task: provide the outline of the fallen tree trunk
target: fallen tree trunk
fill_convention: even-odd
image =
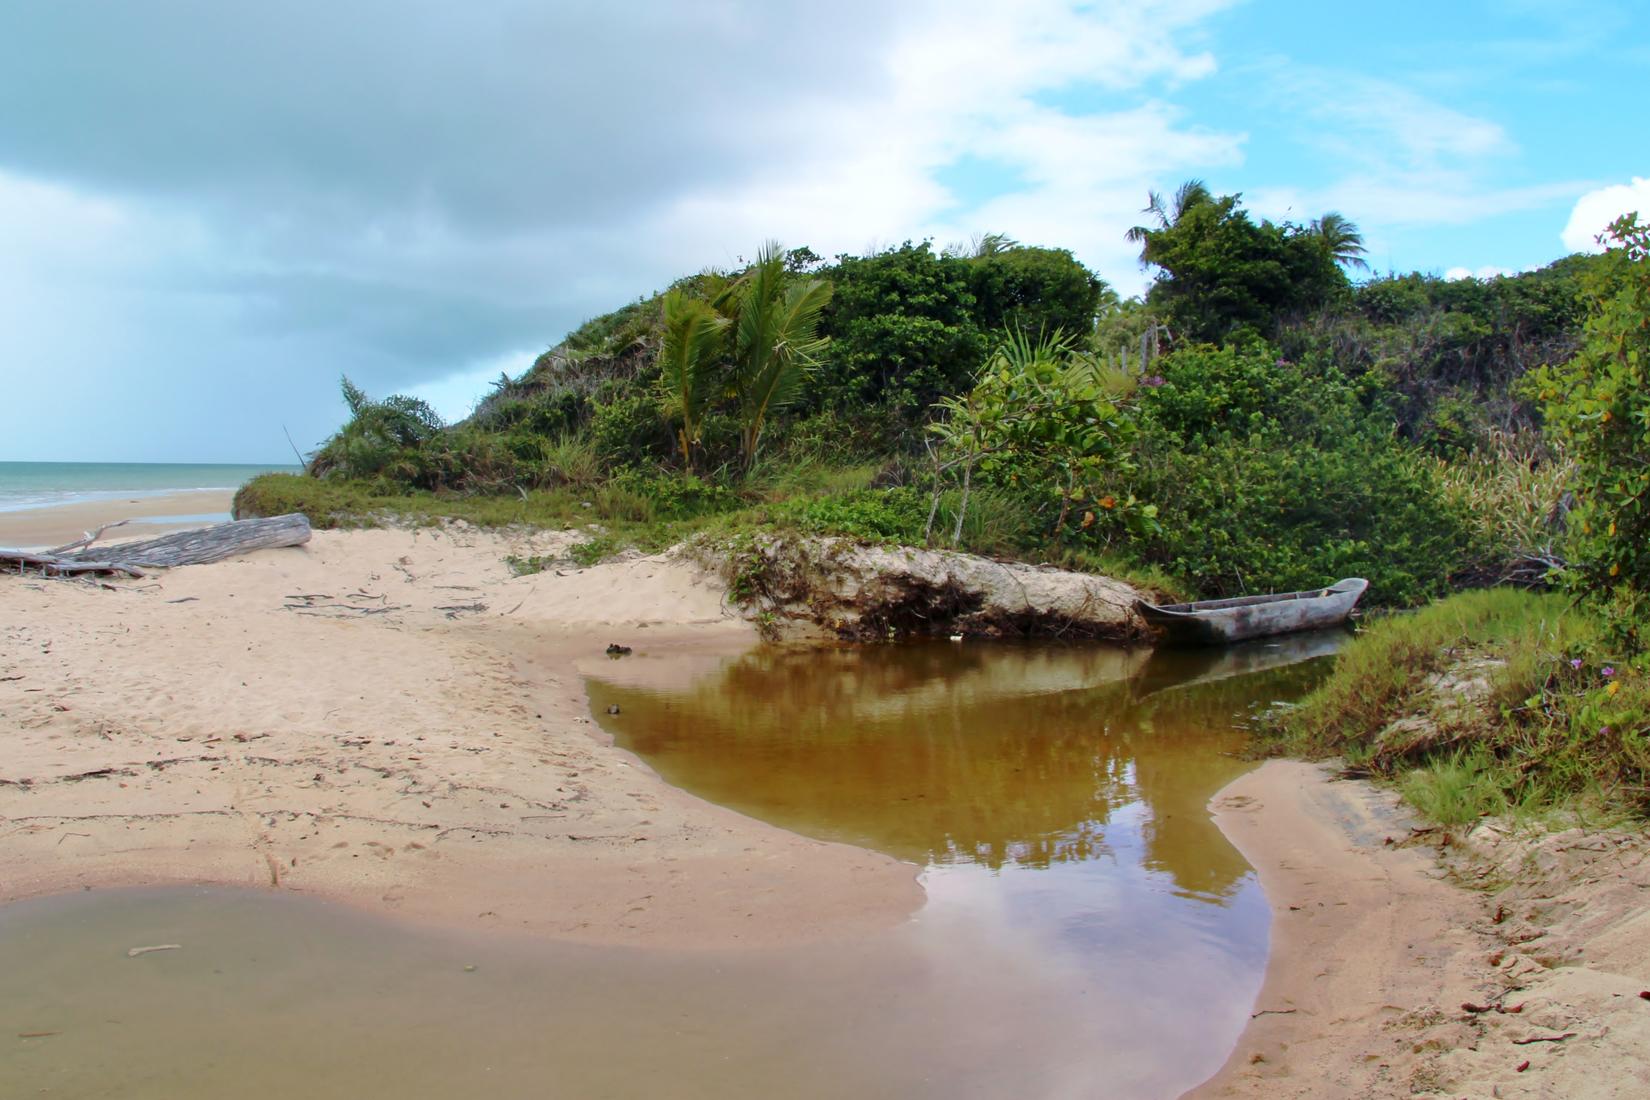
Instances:
[[[25,573],[31,565],[39,567],[43,576],[69,575],[92,572],[99,573],[110,573],[121,572],[134,577],[142,577],[146,575],[140,568],[107,562],[80,562],[45,554],[9,549],[0,549],[0,565],[16,565],[18,573]]]
[[[0,549],[0,564],[15,564],[20,572],[37,565],[44,575],[69,575],[88,572],[119,573],[143,577],[142,567],[171,567],[212,562],[254,550],[295,546],[309,542],[312,532],[307,517],[297,513],[280,516],[236,521],[93,550],[89,545],[103,529],[65,547],[45,553]]]

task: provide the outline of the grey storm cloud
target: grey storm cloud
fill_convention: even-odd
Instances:
[[[793,123],[801,98],[874,95],[884,75],[866,44],[871,26],[899,20],[884,4],[835,4],[821,21],[816,10],[761,2],[665,3],[391,2],[245,4],[191,0],[106,4],[0,1],[0,173],[116,204],[137,223],[122,276],[137,284],[111,295],[97,256],[69,275],[49,309],[21,319],[39,329],[60,312],[56,332],[0,338],[0,359],[77,358],[77,368],[146,354],[125,372],[146,375],[156,424],[249,416],[226,407],[225,373],[247,376],[246,391],[281,403],[270,376],[286,380],[290,418],[316,437],[337,415],[328,391],[344,370],[373,388],[406,387],[502,354],[547,346],[573,325],[680,272],[667,242],[634,239],[683,193],[711,193],[803,151],[810,137]],[[44,294],[45,261],[13,259],[13,317]],[[245,456],[241,430],[227,425],[209,445],[221,457]],[[133,457],[180,457],[148,439]],[[120,326],[145,329],[134,341],[113,338]]]
[[[318,226],[335,228],[388,207],[436,214],[472,230],[505,232],[627,212],[687,185],[738,177],[767,142],[806,139],[785,133],[775,104],[803,76],[814,94],[821,79],[861,88],[879,79],[856,47],[871,12],[833,4],[829,21],[816,24],[797,7],[781,4],[400,3],[396,2],[237,4],[174,1],[142,4],[14,3],[0,47],[0,162],[28,173],[154,195],[302,213]]]
[[[1233,138],[1182,127],[1169,109],[1125,96],[1116,123],[1082,123],[1027,96],[1075,81],[1128,91],[1153,78],[1194,79],[1213,63],[1180,47],[1177,33],[1231,0],[1024,0],[854,0],[814,6],[755,0],[610,3],[512,0],[291,0],[287,2],[0,0],[0,367],[27,366],[0,406],[0,434],[21,458],[270,459],[284,451],[283,423],[307,444],[337,425],[340,372],[376,393],[434,385],[457,391],[552,344],[573,326],[704,265],[732,263],[774,234],[827,252],[981,227],[947,221],[978,214],[937,180],[937,169],[967,153],[1047,164],[1020,174],[1050,189],[982,210],[994,227],[1070,244],[1073,227],[1105,226],[1113,208],[1130,212],[1158,173],[1233,156]],[[97,400],[70,406],[52,380],[82,378]],[[1133,267],[1115,241],[1100,253]]]

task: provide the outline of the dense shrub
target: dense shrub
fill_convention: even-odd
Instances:
[[[813,381],[820,400],[851,415],[869,406],[885,405],[915,419],[942,397],[966,388],[985,355],[985,340],[975,318],[976,302],[969,284],[969,263],[959,258],[936,255],[924,241],[864,257],[844,257],[824,272],[836,289],[822,319],[821,332],[832,339]]]
[[[595,406],[590,425],[591,437],[598,459],[612,470],[634,465],[655,465],[670,458],[674,446],[669,427],[662,415],[656,398],[649,393],[632,393]]]
[[[1534,372],[1526,388],[1540,400],[1548,430],[1563,440],[1576,467],[1572,482],[1576,503],[1569,517],[1570,580],[1575,588],[1607,605],[1620,641],[1635,650],[1650,643],[1650,449],[1650,227],[1630,215],[1610,228],[1615,247],[1606,254],[1607,265],[1590,285],[1593,306],[1582,350],[1567,364]]]
[[[1370,603],[1412,605],[1444,590],[1451,574],[1472,560],[1477,550],[1469,515],[1442,487],[1436,468],[1395,438],[1378,404],[1372,411],[1356,386],[1332,371],[1315,373],[1280,357],[1268,344],[1252,344],[1242,348],[1195,348],[1160,360],[1162,384],[1147,389],[1141,405],[1145,428],[1137,447],[1131,492],[1158,505],[1157,531],[1131,541],[1137,553],[1211,596],[1306,588],[1354,574],[1371,580]]]

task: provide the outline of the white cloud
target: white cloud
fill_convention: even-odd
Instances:
[[[1609,224],[1622,215],[1637,212],[1643,221],[1650,219],[1650,179],[1635,177],[1629,184],[1609,186],[1585,193],[1577,201],[1562,235],[1563,244],[1572,252],[1602,252],[1603,246],[1596,240]]]
[[[282,421],[306,447],[338,421],[337,375],[347,373],[371,393],[412,390],[452,415],[497,375],[583,320],[707,264],[731,264],[771,236],[828,254],[930,235],[942,242],[983,230],[1071,248],[1113,280],[1139,282],[1133,251],[1120,240],[1150,188],[1239,157],[1241,135],[1200,130],[1158,98],[1215,70],[1198,24],[1238,0],[910,0],[842,0],[827,12],[745,0],[697,6],[489,0],[465,6],[299,0],[274,8],[160,0],[143,11],[36,5],[0,38],[0,98],[29,105],[0,119],[0,291],[0,362],[41,361],[96,386],[148,378],[120,396],[130,457],[251,457],[245,441],[268,439],[267,458],[283,452]],[[36,400],[0,409],[0,433],[23,456],[73,436],[76,413]],[[977,209],[939,181],[962,156],[991,157],[1028,185]]]
[[[1492,265],[1485,265],[1475,269],[1464,267],[1452,267],[1447,270],[1444,277],[1448,280],[1455,281],[1471,278],[1483,281],[1518,274],[1514,270]]]

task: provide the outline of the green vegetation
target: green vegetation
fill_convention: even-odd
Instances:
[[[1607,255],[1610,267],[1595,273],[1590,285],[1592,306],[1581,351],[1565,364],[1541,368],[1528,378],[1525,389],[1538,395],[1549,432],[1567,448],[1577,467],[1569,485],[1576,499],[1569,518],[1569,547],[1574,560],[1567,576],[1572,588],[1601,605],[1617,644],[1635,651],[1650,643],[1645,621],[1650,611],[1650,239],[1650,224],[1640,225],[1635,216],[1618,220],[1609,232],[1618,247]]]
[[[785,529],[933,545],[1150,575],[1191,596],[1301,588],[1353,573],[1372,579],[1371,604],[1415,606],[1465,584],[1541,580],[1547,565],[1569,561],[1622,602],[1621,576],[1642,587],[1631,558],[1598,556],[1614,522],[1618,548],[1644,544],[1631,448],[1644,449],[1632,310],[1642,309],[1643,232],[1602,257],[1572,257],[1521,277],[1450,282],[1419,274],[1350,280],[1364,262],[1358,227],[1333,212],[1301,225],[1255,220],[1236,195],[1218,196],[1194,180],[1168,199],[1152,196],[1148,222],[1130,233],[1158,275],[1145,296],[1125,302],[1063,249],[1027,246],[995,234],[939,252],[924,241],[827,261],[805,248],[765,247],[748,268],[700,273],[579,327],[519,378],[502,378],[467,420],[444,426],[421,402],[397,396],[375,401],[345,381],[348,422],[312,459],[307,479],[261,478],[241,494],[243,513],[302,508],[323,524],[460,517],[479,523],[597,524],[619,543],[648,545],[701,530]]]
[[[1564,807],[1606,816],[1650,811],[1650,665],[1644,657],[1612,652],[1602,618],[1562,596],[1502,588],[1455,595],[1412,615],[1387,617],[1374,624],[1339,655],[1334,674],[1273,730],[1277,749],[1343,758],[1350,769],[1396,781],[1407,798],[1431,818],[1450,824],[1469,822],[1484,814],[1512,811],[1537,815]]]
[[[937,253],[926,241],[833,260],[768,244],[745,269],[703,272],[579,327],[517,379],[502,377],[466,421],[445,426],[425,404],[403,396],[374,400],[344,380],[348,422],[312,457],[306,476],[265,475],[237,495],[238,515],[304,510],[319,526],[458,520],[584,529],[574,564],[705,534],[722,544],[738,591],[785,580],[739,565],[766,534],[793,533],[942,546],[1104,572],[1181,599],[1301,588],[1356,574],[1371,579],[1369,605],[1420,606],[1457,590],[1509,583],[1564,590],[1562,595],[1500,589],[1450,596],[1415,615],[1384,618],[1342,656],[1333,677],[1275,732],[1280,747],[1343,756],[1351,767],[1389,779],[1440,821],[1577,804],[1645,812],[1650,730],[1646,616],[1650,608],[1650,230],[1631,217],[1613,226],[1605,255],[1569,257],[1520,276],[1450,281],[1423,274],[1368,276],[1358,227],[1334,212],[1301,225],[1254,220],[1240,202],[1192,180],[1169,198],[1151,195],[1148,223],[1129,232],[1157,277],[1142,297],[1125,301],[1066,252],[990,235]],[[513,561],[524,572],[561,563]]]

